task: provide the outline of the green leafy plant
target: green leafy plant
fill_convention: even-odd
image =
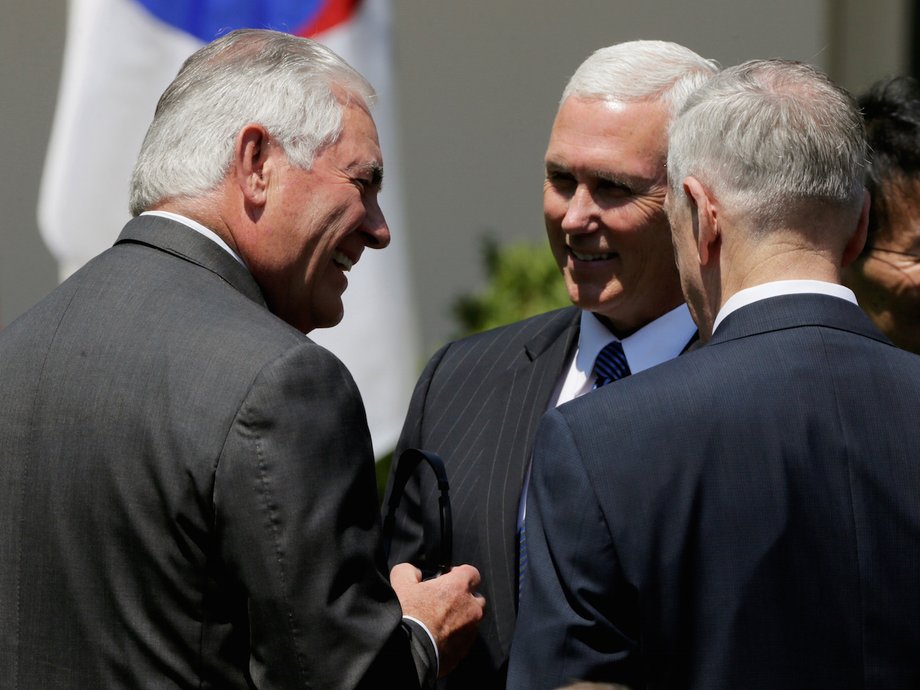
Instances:
[[[570,304],[564,282],[550,250],[545,244],[515,243],[502,246],[490,235],[482,239],[482,255],[487,278],[487,283],[484,289],[476,293],[461,296],[454,302],[452,311],[459,324],[458,337],[489,329]]]

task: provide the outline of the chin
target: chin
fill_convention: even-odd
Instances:
[[[612,318],[622,311],[622,306],[624,299],[622,290],[610,290],[608,285],[598,286],[585,285],[577,286],[569,289],[569,296],[573,304],[583,310],[588,311]]]
[[[307,334],[316,329],[330,328],[341,322],[344,312],[341,310],[334,315],[322,314],[319,315],[315,314],[304,315],[300,314],[289,315],[277,314],[283,320],[293,327],[305,334]]]
[[[314,315],[313,324],[313,328],[330,328],[339,324],[344,319],[344,310],[340,304],[338,311]]]

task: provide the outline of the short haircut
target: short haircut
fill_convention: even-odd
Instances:
[[[130,211],[134,216],[169,198],[197,198],[216,188],[230,168],[237,134],[248,123],[260,123],[281,146],[292,163],[308,170],[318,150],[334,142],[341,133],[344,105],[352,100],[369,109],[374,97],[374,90],[363,77],[329,49],[312,40],[274,31],[247,29],[235,31],[211,43],[191,55],[161,97],[141,149],[131,180]]]
[[[920,81],[908,76],[898,76],[876,82],[866,93],[859,97],[858,103],[863,113],[869,147],[869,163],[866,185],[872,197],[868,231],[869,237],[864,251],[871,250],[872,241],[878,229],[888,226],[891,204],[898,203],[897,189],[903,183],[920,180]]]
[[[668,105],[672,118],[679,111],[687,97],[720,69],[717,62],[703,58],[691,50],[673,42],[646,40],[637,40],[617,44],[597,50],[582,63],[570,79],[563,93],[560,103],[573,96],[585,99],[595,99],[623,103],[661,100]]]
[[[691,95],[671,127],[668,153],[669,193],[683,199],[682,181],[688,176],[695,176],[748,221],[766,230],[815,202],[856,208],[861,207],[866,163],[866,148],[862,118],[851,96],[815,68],[798,62],[782,60],[753,60],[724,70]]]

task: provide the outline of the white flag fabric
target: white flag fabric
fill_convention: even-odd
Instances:
[[[111,245],[128,218],[128,184],[133,164],[160,94],[174,77],[185,58],[212,39],[232,29],[248,27],[271,28],[314,38],[329,46],[366,77],[379,92],[375,115],[387,170],[381,202],[394,238],[387,250],[366,253],[349,278],[343,323],[333,329],[313,331],[309,336],[335,353],[352,372],[364,399],[377,457],[394,447],[418,367],[417,330],[410,299],[406,237],[398,175],[388,0],[70,0],[67,36],[61,85],[39,196],[38,221],[44,241],[58,261],[62,279]]]

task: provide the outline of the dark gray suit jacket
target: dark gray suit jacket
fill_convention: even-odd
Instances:
[[[762,300],[730,314],[706,347],[551,411],[541,425],[536,444],[527,515],[529,566],[510,663],[509,689],[557,688],[573,678],[622,682],[636,688],[723,690],[903,689],[920,687],[920,364],[920,358],[892,346],[857,307],[843,300],[819,295],[795,295]]]
[[[522,485],[529,464],[535,431],[578,339],[580,309],[569,307],[454,342],[441,349],[429,362],[416,387],[395,457],[405,448],[423,448],[443,455],[451,488],[454,529],[454,563],[472,563],[483,572],[482,592],[488,602],[478,638],[468,658],[447,678],[449,688],[504,688],[505,668],[516,616],[517,564],[517,516]],[[408,486],[398,514],[391,563],[409,560],[424,566],[436,544],[439,530],[436,488],[427,467],[423,465]]]
[[[351,377],[337,359],[267,311],[256,283],[242,266],[212,242],[176,222],[142,216],[127,225],[115,247],[96,258],[0,335],[0,688],[289,688],[418,687],[420,675],[433,684],[433,648],[416,627],[402,622],[400,606],[383,573],[372,455],[363,406]]]

